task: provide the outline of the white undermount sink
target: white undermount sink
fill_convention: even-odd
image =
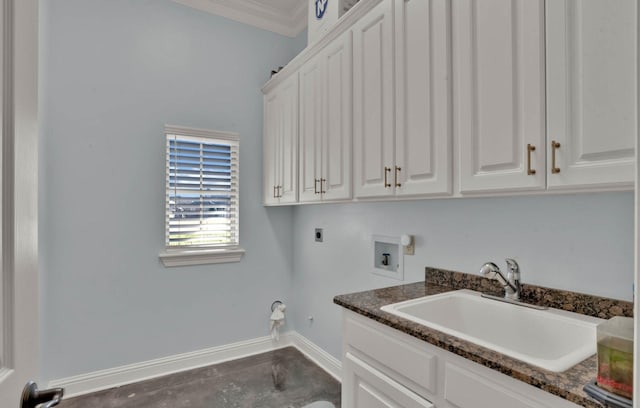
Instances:
[[[601,319],[555,309],[537,310],[481,297],[480,293],[469,290],[460,290],[429,296],[384,306],[382,310],[445,333],[468,341],[547,370],[557,372],[564,371],[596,353],[596,327]]]

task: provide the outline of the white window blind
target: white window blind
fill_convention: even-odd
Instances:
[[[239,139],[237,134],[185,128],[165,127],[167,143],[166,150],[166,248],[216,248],[237,247],[239,243],[239,212],[238,191]]]

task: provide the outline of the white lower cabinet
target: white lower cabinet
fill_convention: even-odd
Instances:
[[[343,316],[344,343],[343,352],[342,408],[415,408],[419,407],[458,408],[574,408],[579,406],[566,400],[451,353],[345,309]]]

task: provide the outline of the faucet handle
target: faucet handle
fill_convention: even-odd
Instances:
[[[507,278],[511,284],[512,294],[506,289],[505,296],[515,300],[518,300],[520,297],[521,288],[520,275],[520,269],[518,263],[514,259],[509,258],[505,259],[507,264],[509,271]]]
[[[521,278],[520,273],[520,269],[518,263],[514,259],[509,258],[505,259],[509,270],[508,280],[514,284],[516,288],[516,292],[518,292],[516,296],[519,296],[520,286],[520,280]]]
[[[505,260],[510,271],[514,273],[518,273],[519,271],[519,266],[517,262],[513,259],[509,258],[505,259]]]

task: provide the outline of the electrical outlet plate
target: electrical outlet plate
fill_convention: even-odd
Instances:
[[[415,247],[414,240],[413,238],[411,242],[409,245],[403,246],[403,253],[406,255],[414,255],[415,253]]]

